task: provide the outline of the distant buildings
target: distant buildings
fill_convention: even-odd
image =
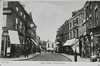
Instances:
[[[79,10],[72,12],[72,17],[65,21],[65,23],[58,29],[56,37],[56,42],[59,42],[58,47],[59,45],[59,51],[62,51],[63,53],[64,47],[63,49],[64,42],[65,44],[67,40],[68,41],[74,39],[74,38],[79,39],[79,46],[80,56],[85,57],[90,57],[92,52],[92,54],[96,54],[96,50],[99,49],[100,49],[100,44],[99,46],[100,40],[100,14],[99,16],[100,12],[100,1],[86,1],[86,2],[83,7]],[[93,34],[93,41],[91,40],[92,36]],[[93,43],[93,47],[92,45]]]
[[[54,51],[56,47],[55,43],[52,42],[48,40],[46,44],[46,50],[49,51]]]
[[[36,45],[36,29],[37,27],[34,22],[32,18],[31,12],[30,14],[28,14],[22,5],[17,1],[4,1],[3,4],[3,21],[4,19],[2,29],[3,29],[2,38],[1,52],[2,56],[6,56],[8,51],[10,54],[11,55],[18,55],[23,54],[23,50],[27,47],[28,47],[30,51],[28,52],[31,53],[32,51],[31,52],[33,45]],[[13,35],[14,35],[16,36],[13,36],[14,41],[16,41],[18,39],[20,44],[11,44],[12,42],[10,41],[12,41],[11,37],[12,35],[9,35],[9,29]],[[19,38],[15,39],[16,37],[17,36],[13,33],[12,33],[13,31],[18,32],[18,37]],[[18,54],[13,54],[16,53]]]

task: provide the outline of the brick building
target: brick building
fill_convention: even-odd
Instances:
[[[24,8],[23,5],[22,5],[17,1],[4,1],[3,4],[3,21],[4,19],[3,23],[3,27],[2,25],[4,31],[3,32],[3,37],[1,37],[5,39],[2,39],[2,55],[5,56],[7,55],[7,51],[9,47],[10,49],[10,53],[12,53],[16,51],[16,53],[18,52],[20,54],[24,51],[22,50],[26,48],[24,47],[28,47],[31,52],[32,46],[33,45],[37,43],[33,43],[37,40],[35,40],[36,38],[36,26],[32,19],[32,17],[31,12],[29,15],[27,12]],[[9,34],[9,30],[18,32],[18,39],[20,40],[20,44],[11,44],[11,39]],[[6,38],[5,36],[4,33],[5,35],[5,31],[7,35],[6,34]],[[15,47],[13,50],[12,47]],[[4,43],[5,42],[7,43]]]
[[[75,11],[72,12],[72,17],[67,20],[66,23],[69,25],[64,26],[65,24],[60,27],[60,29],[58,29],[57,37],[58,36],[59,36],[59,40],[64,44],[64,42],[70,40],[74,38],[78,38],[79,40],[79,45],[80,55],[83,57],[90,57],[92,55],[97,55],[98,53],[99,51],[100,53],[100,21],[99,23],[100,19],[100,1],[86,1],[86,2],[83,7],[79,10]],[[67,38],[65,41],[61,41],[65,39],[61,37],[63,37],[63,35],[66,39]],[[67,33],[69,35],[66,37]],[[67,28],[69,29],[66,29]]]
[[[92,38],[91,34],[92,32],[93,37],[93,46],[92,43],[91,44],[92,41],[90,41],[90,47],[91,51],[90,49],[91,55],[96,55],[99,50],[100,53],[100,47],[99,49],[100,45],[99,46],[100,42],[100,1],[87,1],[84,6],[86,14],[86,26],[87,30],[86,28],[86,34],[89,35],[90,38],[87,39],[92,39],[91,36]]]

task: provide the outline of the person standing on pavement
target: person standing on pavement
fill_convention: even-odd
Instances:
[[[26,56],[28,59],[29,50],[28,46],[27,48],[26,46]]]
[[[24,47],[24,53],[25,59],[27,57],[28,59],[28,47]]]

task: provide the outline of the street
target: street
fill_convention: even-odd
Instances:
[[[65,56],[55,53],[46,53],[48,52],[44,53],[46,52],[42,53],[36,56],[29,59],[24,60],[25,61],[64,61],[71,62],[71,60],[67,57],[63,57]],[[19,60],[22,61],[23,61],[23,60]]]
[[[56,61],[75,62],[100,62],[100,1],[78,1],[74,2],[74,1],[67,2],[63,1],[59,2],[59,1],[50,2],[50,1],[37,2],[30,0],[32,1],[26,2],[28,1],[23,2],[19,1],[4,1],[1,3],[0,1],[0,5],[3,6],[1,9],[0,15],[2,15],[0,18],[1,23],[0,24],[0,61]]]

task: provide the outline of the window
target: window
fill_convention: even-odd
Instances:
[[[18,18],[16,18],[16,24],[18,24]]]
[[[7,1],[3,1],[3,8],[8,8],[8,2]]]
[[[71,22],[70,24],[70,29],[71,27]]]
[[[17,12],[18,11],[18,7],[16,7]]]
[[[22,27],[22,22],[20,20],[20,24]]]
[[[77,30],[77,38],[78,36],[78,28]]]
[[[52,45],[52,49],[54,47],[53,43]]]
[[[20,20],[20,26],[19,26],[21,30],[22,26],[22,22]]]
[[[98,6],[96,5],[94,9],[97,10]]]
[[[87,20],[90,20],[88,18],[87,16]]]
[[[90,18],[93,16],[90,14],[89,17]]]
[[[76,18],[76,24],[78,24],[78,18]]]
[[[92,5],[90,5],[90,9],[92,9]]]
[[[50,47],[48,43],[48,49]]]
[[[18,29],[18,18],[16,18],[16,22],[15,29]]]
[[[21,17],[22,16],[22,12],[20,12]]]
[[[24,19],[26,17],[24,14]]]

